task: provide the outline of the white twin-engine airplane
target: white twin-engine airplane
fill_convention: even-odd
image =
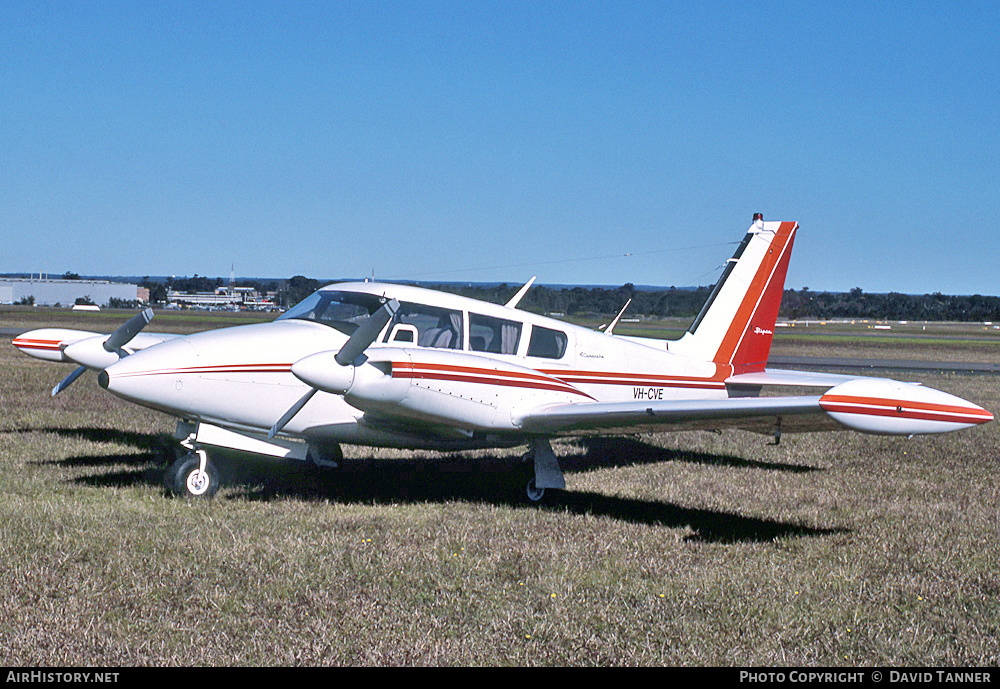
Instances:
[[[98,383],[118,397],[178,417],[176,437],[187,451],[166,471],[165,484],[178,494],[211,496],[220,478],[206,451],[220,448],[334,465],[341,458],[340,443],[415,449],[457,450],[527,445],[535,468],[526,495],[540,501],[546,489],[565,489],[564,477],[549,442],[553,437],[698,429],[746,428],[780,436],[782,432],[851,429],[867,433],[909,435],[952,431],[992,421],[993,414],[961,398],[916,384],[885,379],[775,370],[766,367],[797,223],[767,222],[758,214],[691,328],[676,342],[614,335],[616,320],[600,332],[516,309],[531,281],[504,306],[411,286],[369,282],[336,284],[322,288],[272,322],[219,329],[186,336],[140,332],[153,316],[149,308],[109,335],[65,329],[40,329],[20,335],[12,344],[31,356],[80,365],[52,391],[54,396],[87,369],[99,370]],[[763,387],[815,387],[819,395],[761,396]]]

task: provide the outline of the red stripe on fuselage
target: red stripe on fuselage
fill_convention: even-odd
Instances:
[[[442,364],[435,364],[415,362],[392,362],[392,377],[397,378],[450,381],[557,391],[583,396],[590,399],[594,398],[563,380],[540,373],[536,374],[525,372]]]
[[[443,364],[394,361],[392,365],[393,377],[461,382],[559,391],[596,399],[575,386],[579,384],[719,390],[725,390],[724,378],[720,375],[710,378],[620,372],[540,369],[535,373]],[[160,375],[262,373],[290,373],[291,364],[285,363],[268,364],[252,363],[174,368],[118,373],[122,378],[149,375]]]
[[[121,377],[129,377],[149,375],[203,374],[210,373],[290,373],[292,364],[256,364],[236,364],[165,369],[131,372],[115,373]]]
[[[724,377],[718,375],[711,378],[703,378],[688,376],[674,376],[625,372],[549,370],[541,370],[541,372],[571,383],[578,383],[604,385],[671,387],[682,388],[725,389]]]

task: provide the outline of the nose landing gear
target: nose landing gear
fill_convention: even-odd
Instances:
[[[209,460],[206,452],[201,449],[193,449],[186,454],[181,456],[174,462],[170,466],[164,474],[164,486],[170,492],[178,496],[196,498],[209,498],[215,495],[219,487],[220,478],[218,472],[213,463]]]

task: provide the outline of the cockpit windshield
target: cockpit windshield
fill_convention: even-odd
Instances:
[[[364,321],[381,306],[382,301],[378,296],[361,293],[320,290],[307,297],[279,317],[278,320],[293,319],[312,321],[332,327],[345,334],[351,335],[357,328]]]

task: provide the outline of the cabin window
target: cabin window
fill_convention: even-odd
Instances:
[[[522,323],[478,314],[469,313],[469,348],[473,351],[512,355],[517,353],[522,327]]]
[[[312,321],[330,326],[345,334],[350,335],[373,313],[379,309],[383,301],[377,296],[361,293],[319,290],[306,298],[280,316],[277,320],[285,320],[294,319]]]
[[[555,359],[562,358],[566,352],[567,344],[567,336],[564,332],[537,326],[532,327],[527,354],[527,356]]]
[[[417,329],[414,326],[401,323],[397,323],[391,330],[388,342],[393,343],[401,343],[416,344],[418,337]]]
[[[394,317],[390,332],[396,333],[400,331],[396,324],[412,326],[417,332],[417,346],[450,349],[463,349],[463,319],[462,312],[421,304],[402,302],[399,310]]]

